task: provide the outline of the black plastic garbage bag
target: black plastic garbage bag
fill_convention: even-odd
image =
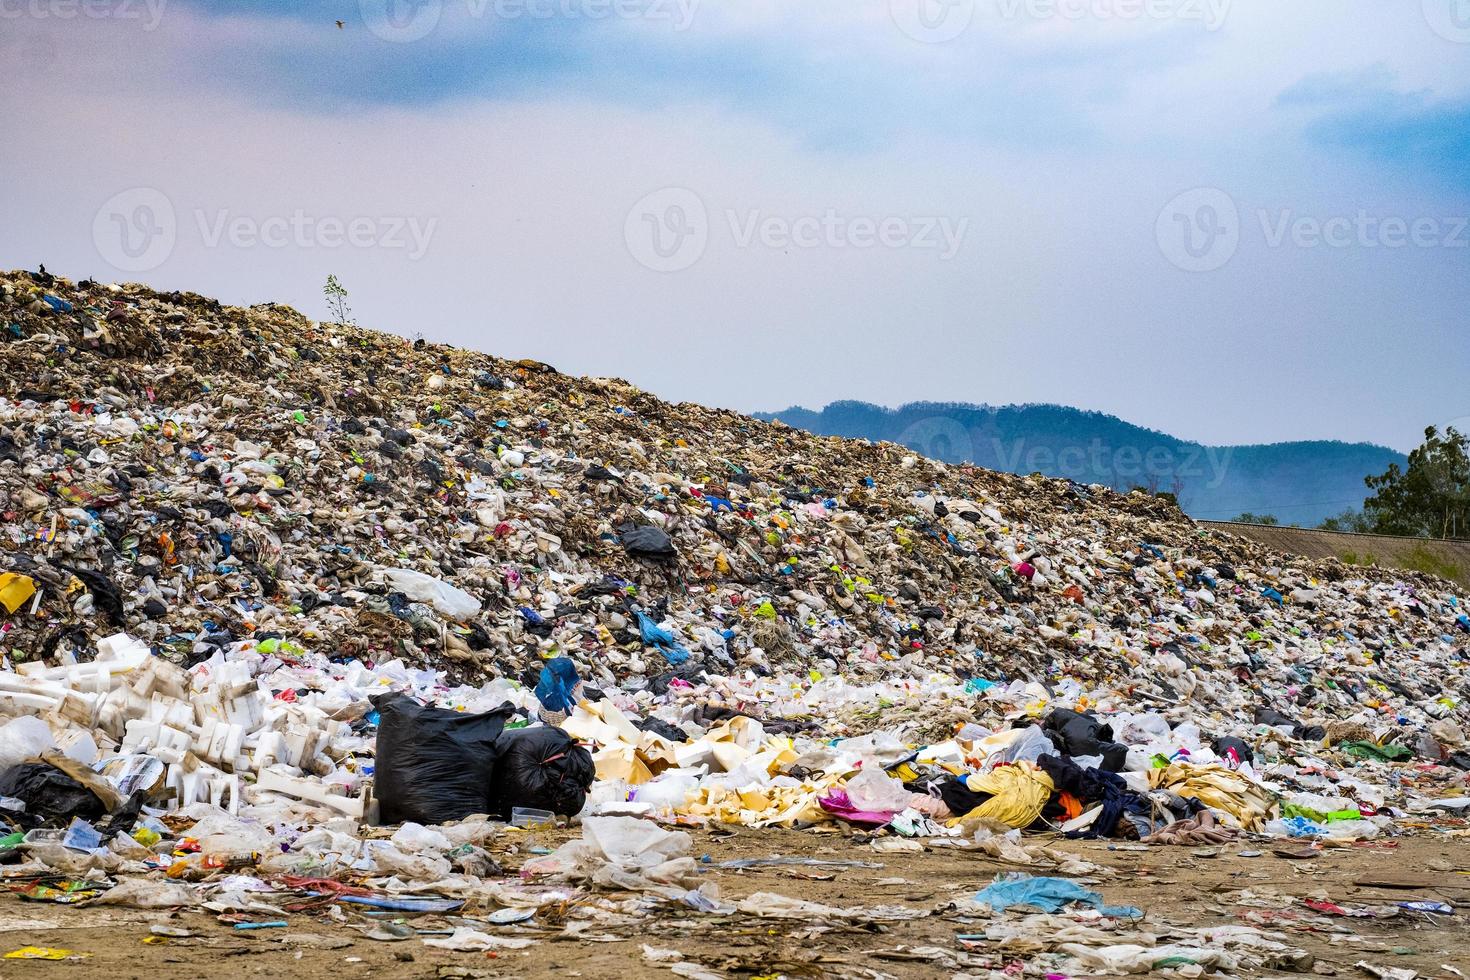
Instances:
[[[1240,738],[1232,736],[1221,736],[1216,738],[1212,744],[1212,749],[1216,755],[1225,758],[1232,749],[1238,762],[1249,763],[1254,762],[1254,753],[1250,745]]]
[[[567,816],[579,814],[595,778],[595,765],[589,750],[577,744],[563,729],[549,725],[508,731],[502,735],[499,743],[500,757],[495,769],[492,809],[488,812],[509,819],[513,807],[541,809]]]
[[[675,560],[678,556],[669,535],[661,529],[647,525],[625,525],[619,529],[620,540],[627,553],[631,556],[663,561]]]
[[[1060,753],[1066,756],[1101,756],[1103,760],[1101,768],[1110,772],[1121,771],[1126,760],[1127,746],[1115,741],[1112,727],[1089,713],[1081,713],[1066,709],[1054,709],[1043,721],[1042,726]]]
[[[0,774],[0,797],[9,797],[21,800],[26,808],[18,813],[7,811],[7,815],[28,830],[44,827],[66,826],[76,816],[92,823],[107,813],[105,804],[89,789],[67,774],[45,762],[29,762],[14,766]]]
[[[1262,705],[1255,708],[1253,718],[1254,724],[1261,725],[1294,727],[1298,724],[1296,720],[1289,717],[1269,706]]]
[[[96,608],[102,611],[112,624],[120,626],[126,624],[126,616],[123,602],[116,585],[103,574],[94,570],[82,568],[65,568],[79,579],[92,594]]]
[[[645,719],[633,721],[634,726],[643,731],[651,732],[676,743],[687,743],[689,739],[687,734],[681,729],[669,723],[654,717],[650,717]]]
[[[405,694],[393,693],[371,699],[380,716],[375,763],[375,791],[383,824],[410,821],[431,825],[451,822],[476,813],[495,814],[492,802],[496,765],[501,750],[498,741],[514,709],[510,702],[484,714],[469,714],[421,705]]]

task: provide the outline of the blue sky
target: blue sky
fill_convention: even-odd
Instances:
[[[1470,229],[1470,3],[1465,0],[683,0],[449,0],[231,4],[190,0],[95,0],[84,14],[71,0],[0,0],[0,106],[9,134],[0,146],[0,263],[208,292],[230,302],[283,301],[323,317],[322,282],[332,272],[346,285],[360,323],[623,378],[663,395],[750,410],[841,399],[1065,402],[1214,444],[1328,437],[1411,447],[1425,425],[1470,417]]]

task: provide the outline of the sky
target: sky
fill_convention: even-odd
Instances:
[[[549,363],[570,373],[624,377],[662,397],[753,411],[851,398],[892,405],[912,401],[1061,402],[1215,445],[1333,438],[1412,448],[1427,425],[1470,421],[1470,0],[262,0],[0,0],[0,265],[200,292],[236,304],[279,301],[326,318],[323,282],[337,276],[361,325]]]

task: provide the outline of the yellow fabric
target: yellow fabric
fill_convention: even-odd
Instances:
[[[16,573],[0,573],[0,604],[3,604],[8,613],[13,613],[32,597],[36,591],[34,580],[27,576]]]
[[[969,812],[949,822],[952,827],[966,820],[984,819],[998,821],[1013,828],[1025,828],[1037,819],[1054,790],[1053,781],[1046,773],[1027,764],[1001,766],[987,773],[969,776],[966,780],[967,786],[973,791],[993,794],[989,800]]]
[[[1235,820],[1241,828],[1248,830],[1257,829],[1265,823],[1275,805],[1268,790],[1239,773],[1218,765],[1197,766],[1185,763],[1175,763],[1163,768],[1148,770],[1150,788],[1166,790],[1182,797],[1192,797]]]

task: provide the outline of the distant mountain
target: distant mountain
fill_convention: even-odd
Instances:
[[[993,407],[958,403],[913,403],[894,409],[856,401],[839,401],[817,411],[794,407],[778,413],[755,413],[760,419],[776,419],[812,433],[893,441],[947,462],[972,462],[985,467],[1017,473],[1035,472],[1127,490],[1136,486],[1175,493],[1185,512],[1196,518],[1222,520],[1247,512],[1276,515],[1283,524],[1313,526],[1324,518],[1361,505],[1368,493],[1362,478],[1406,461],[1404,454],[1374,444],[1321,441],[1218,447],[1189,442],[1101,413],[1048,404]]]

